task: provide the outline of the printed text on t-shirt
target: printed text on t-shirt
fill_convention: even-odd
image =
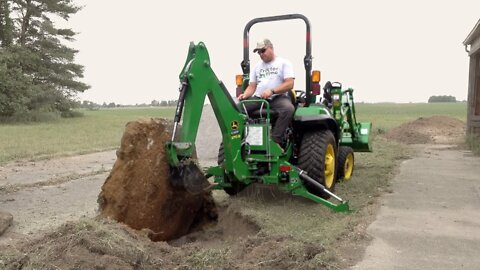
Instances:
[[[277,75],[279,72],[279,68],[277,67],[267,67],[269,68],[259,70],[258,79],[266,78],[271,76],[273,75]]]

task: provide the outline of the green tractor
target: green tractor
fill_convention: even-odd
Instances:
[[[300,19],[306,23],[306,54],[304,58],[306,85],[304,90],[291,90],[290,96],[295,108],[294,118],[284,137],[284,151],[270,138],[271,126],[275,124],[276,111],[270,109],[267,101],[258,112],[248,115],[242,108],[243,103],[252,101],[246,100],[236,104],[224,85],[216,76],[212,69],[207,49],[204,43],[190,44],[187,59],[180,75],[180,92],[174,122],[172,140],[166,144],[166,153],[175,179],[173,184],[194,192],[205,188],[222,189],[230,195],[235,195],[250,184],[257,183],[276,185],[281,189],[294,195],[301,196],[326,206],[336,211],[349,211],[348,202],[334,194],[335,183],[341,178],[350,179],[354,164],[354,151],[371,151],[370,137],[371,123],[356,123],[352,89],[342,90],[340,83],[326,83],[323,99],[320,103],[320,71],[312,71],[310,24],[307,18],[299,13],[286,15],[256,18],[247,23],[244,30],[244,60],[240,63],[244,74],[237,78],[237,95],[245,90],[249,82],[250,65],[249,54],[249,30],[255,23]],[[222,140],[218,157],[218,166],[212,166],[201,171],[192,157],[204,102],[207,95],[210,102],[222,134]],[[335,204],[328,199],[332,197],[339,202]],[[213,184],[205,181],[213,176]],[[183,116],[180,130],[176,130]]]

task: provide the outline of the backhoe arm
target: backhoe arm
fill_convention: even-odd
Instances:
[[[174,129],[171,142],[167,143],[166,149],[169,162],[172,167],[181,167],[186,160],[190,160],[195,146],[195,142],[198,131],[201,116],[204,105],[205,97],[208,96],[223,138],[225,159],[225,172],[234,174],[240,176],[249,174],[245,164],[241,159],[240,152],[241,144],[246,116],[238,110],[236,105],[229,93],[221,81],[219,81],[212,69],[210,63],[209,55],[204,43],[201,42],[196,45],[190,44],[188,55],[183,69],[179,76],[181,84],[180,89],[180,93],[174,120]],[[176,129],[183,117],[183,121],[180,130]]]

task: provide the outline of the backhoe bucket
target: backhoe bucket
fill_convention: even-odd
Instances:
[[[175,166],[170,166],[170,181],[172,185],[176,188],[183,189],[192,194],[197,194],[208,190],[211,185],[205,176],[203,172],[193,160],[189,160],[185,162],[181,162]]]

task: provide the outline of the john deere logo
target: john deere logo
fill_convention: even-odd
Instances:
[[[238,129],[238,122],[236,121],[232,121],[231,124],[231,129],[235,130]]]

